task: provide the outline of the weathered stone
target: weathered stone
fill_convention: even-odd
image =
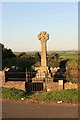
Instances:
[[[64,85],[64,89],[78,89],[78,84],[76,83],[66,82]]]
[[[63,88],[63,80],[58,80],[59,86],[59,90],[62,90]]]
[[[45,90],[48,91],[59,90],[59,86],[58,82],[47,82],[49,83],[45,83]]]
[[[2,87],[10,88],[14,88],[22,90],[26,91],[25,90],[25,82],[19,81],[7,81],[9,82],[2,83]]]
[[[44,70],[46,66],[47,66],[46,57],[46,42],[49,38],[49,34],[46,32],[40,32],[42,33],[38,34],[38,38],[41,42],[41,68],[42,66]]]

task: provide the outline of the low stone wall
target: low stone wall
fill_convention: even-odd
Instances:
[[[5,72],[4,71],[0,71],[0,81],[1,79],[4,83],[5,81]]]
[[[59,83],[60,82],[52,82],[50,83],[51,82],[45,84],[45,90],[48,91],[58,90],[67,89],[78,89],[78,84],[73,83],[69,82],[66,82],[64,85]]]
[[[0,87],[2,87],[2,80],[0,80]]]
[[[4,71],[0,71],[0,87],[13,88],[14,88],[22,90],[26,91],[25,90],[25,81],[9,81],[5,82],[5,75]]]
[[[66,82],[64,85],[64,89],[78,89],[78,84],[69,82]]]
[[[25,82],[19,81],[7,81],[9,82],[2,83],[2,87],[10,88],[14,88],[22,90],[26,91],[25,90]]]
[[[48,83],[44,82],[43,83],[43,90],[50,91],[56,90],[67,89],[78,89],[78,84],[73,83],[69,82],[66,82],[63,86],[63,80],[58,81],[60,82],[46,82]],[[5,82],[5,76],[4,71],[0,71],[0,87],[14,88],[18,89],[25,90],[26,85],[25,87],[25,81],[11,81]]]
[[[3,73],[4,72],[0,71],[0,79],[2,79]]]
[[[45,86],[45,90],[48,91],[59,90],[59,86],[58,82],[49,82],[51,83],[46,83]]]

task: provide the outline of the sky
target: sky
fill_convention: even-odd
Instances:
[[[32,51],[40,51],[41,49],[41,45],[39,40],[38,39],[38,34],[42,31],[46,31],[49,35],[50,36],[48,41],[47,42],[47,50],[77,50],[78,48],[78,3],[76,2],[3,2],[2,5],[0,4],[2,7],[2,11],[0,9],[0,11],[2,14],[2,24],[0,24],[0,25],[2,28],[2,41],[4,45],[8,48],[10,48],[15,52],[20,52],[25,51],[23,52]]]

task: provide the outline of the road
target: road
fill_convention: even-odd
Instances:
[[[59,104],[55,103],[57,104],[53,103],[54,104],[50,103],[52,104],[47,103],[49,104],[45,103],[31,103],[23,101],[18,101],[20,102],[14,101],[3,101],[2,104],[2,115],[3,117],[1,118],[78,118],[78,105],[72,104]]]

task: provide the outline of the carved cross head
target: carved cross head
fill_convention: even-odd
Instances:
[[[42,41],[46,41],[45,42],[49,39],[49,34],[47,32],[43,31],[44,32],[40,32],[38,35],[38,39]]]

